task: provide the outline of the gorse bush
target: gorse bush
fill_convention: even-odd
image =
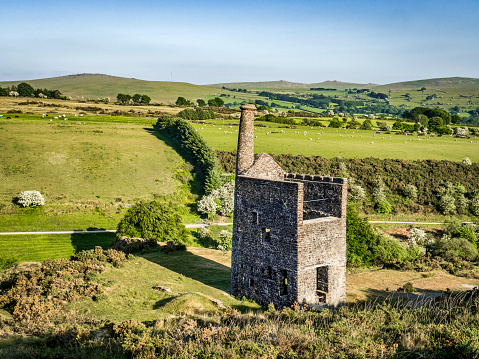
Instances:
[[[131,237],[137,237],[147,239],[152,242],[161,241],[187,242],[187,232],[185,227],[182,222],[178,207],[174,203],[159,199],[157,199],[149,202],[141,201],[128,210],[124,217],[119,223],[117,229],[117,237],[120,238],[124,236]]]
[[[478,252],[477,247],[466,239],[457,237],[455,238],[449,238],[446,236],[442,238],[437,240],[429,249],[432,255],[440,257],[444,259],[453,263],[457,263],[464,260],[468,261],[472,261],[477,259]]]
[[[21,192],[19,196],[18,195],[17,203],[23,207],[32,207],[41,206],[45,205],[45,200],[44,198],[39,191],[38,191],[32,190],[34,191],[25,191]]]

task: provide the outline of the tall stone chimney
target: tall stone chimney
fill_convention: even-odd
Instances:
[[[241,106],[241,116],[239,130],[237,153],[236,170],[236,174],[238,175],[245,171],[249,168],[254,164],[254,113],[257,107],[253,104],[245,104]]]

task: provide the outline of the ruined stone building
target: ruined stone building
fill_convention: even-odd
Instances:
[[[291,306],[295,302],[314,306],[342,304],[346,299],[346,219],[347,179],[309,175],[287,173],[267,154],[254,155],[254,105],[243,105],[238,140],[232,254],[232,294],[239,297],[245,296],[263,305],[273,304],[277,307]]]

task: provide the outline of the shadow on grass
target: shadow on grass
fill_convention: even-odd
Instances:
[[[75,252],[75,254],[81,251],[86,250],[93,249],[97,246],[101,246],[103,249],[107,249],[115,242],[116,238],[116,234],[112,232],[105,232],[103,233],[75,233],[71,234],[71,242]],[[97,230],[97,228],[94,229]]]
[[[158,139],[162,141],[167,145],[174,149],[183,159],[186,162],[193,164],[195,164],[194,158],[192,156],[180,143],[156,130],[152,128],[144,128],[145,131],[154,136]],[[204,194],[202,182],[205,175],[202,168],[198,165],[194,165],[194,169],[195,175],[193,181],[190,181],[189,183],[192,193],[200,197]]]
[[[434,300],[442,295],[442,291],[425,290],[416,288],[414,292],[391,291],[379,290],[369,288],[363,291],[367,298],[365,301],[361,301],[364,305],[372,307],[385,301],[391,302],[399,304],[407,305],[414,308],[431,304]]]
[[[200,282],[208,286],[210,286],[220,290],[227,291],[230,289],[230,285],[231,273],[230,268],[214,261],[194,254],[188,251],[179,251],[166,254],[165,254],[160,251],[142,254],[137,254],[137,255],[177,273]]]

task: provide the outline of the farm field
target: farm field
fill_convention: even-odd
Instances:
[[[56,119],[51,121],[47,118],[43,119],[38,115],[21,115],[17,118],[0,119],[0,131],[2,138],[0,145],[1,156],[0,163],[0,231],[23,230],[76,230],[94,227],[111,229],[115,227],[127,207],[140,199],[151,199],[156,195],[167,195],[175,193],[181,183],[174,177],[185,170],[186,163],[175,151],[152,133],[151,119],[143,119],[149,126],[133,123],[118,123],[136,119],[128,118],[85,116],[80,121]],[[46,205],[36,210],[22,209],[11,203],[24,190],[39,190],[45,198]]]
[[[474,162],[479,161],[479,138],[464,139],[447,136],[438,137],[410,135],[396,135],[394,131],[389,134],[363,130],[351,130],[305,126],[294,126],[297,128],[288,128],[284,125],[267,122],[254,122],[267,127],[255,127],[255,152],[280,153],[302,154],[306,156],[319,155],[327,158],[331,158],[339,156],[347,158],[361,158],[370,157],[406,159],[410,160],[427,159],[462,161],[466,156]],[[235,150],[237,145],[237,137],[238,121],[231,120],[210,121],[206,124],[194,123],[195,127],[201,135],[215,150],[230,151]]]

